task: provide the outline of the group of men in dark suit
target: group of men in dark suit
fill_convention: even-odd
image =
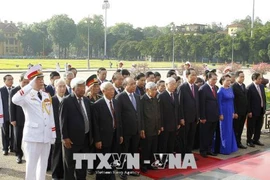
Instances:
[[[175,153],[176,138],[179,134],[182,145],[179,153],[192,153],[197,125],[200,124],[200,154],[204,157],[217,155],[212,151],[213,138],[219,119],[219,113],[217,95],[217,75],[210,71],[207,75],[207,82],[199,88],[195,83],[197,76],[195,69],[190,68],[185,71],[186,81],[177,88],[175,77],[167,77],[163,82],[166,89],[162,92],[158,92],[157,85],[152,77],[155,73],[140,74],[135,78],[128,77],[124,78],[120,71],[115,73],[112,78],[112,83],[106,80],[106,68],[99,68],[92,84],[90,84],[84,80],[73,76],[68,80],[59,79],[60,74],[56,72],[51,73],[51,84],[45,89],[51,94],[55,120],[57,137],[52,149],[52,175],[54,179],[61,179],[70,180],[86,178],[87,166],[86,160],[82,162],[82,169],[75,169],[74,153],[87,153],[91,152],[102,153],[141,153],[142,162],[147,159],[154,163],[153,153]],[[235,73],[236,81],[232,86],[235,97],[234,101],[235,113],[239,116],[234,121],[234,131],[239,148],[246,148],[241,142],[241,137],[245,121],[248,114],[247,127],[247,145],[251,147],[258,145],[264,145],[259,141],[265,110],[265,93],[261,83],[262,76],[257,72],[252,75],[253,83],[246,88],[243,83],[244,79],[243,70]],[[6,85],[0,89],[2,97],[5,121],[2,130],[3,153],[7,154],[9,146],[16,149],[17,156],[20,162],[23,155],[21,148],[21,142],[23,127],[23,110],[13,104],[6,105],[8,88],[12,86],[11,80],[12,76],[5,76]],[[102,97],[93,102],[86,96],[86,85],[99,84]],[[139,176],[138,172],[127,168],[126,163],[120,173],[120,179],[127,179],[127,175]],[[15,128],[16,146],[9,145],[10,121]],[[110,173],[96,175],[96,179],[115,179],[115,175],[109,170],[103,170]],[[11,90],[11,97],[27,83],[22,75],[19,86]],[[141,164],[141,171],[145,172],[149,169],[156,169],[152,166]],[[10,113],[10,120],[5,116]],[[148,82],[145,84],[146,76]],[[10,110],[5,108],[10,106]],[[68,71],[67,75],[72,74]]]

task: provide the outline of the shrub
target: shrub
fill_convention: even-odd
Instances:
[[[224,72],[225,74],[225,70],[227,73],[226,69],[227,70],[230,72],[235,72],[241,69],[242,68],[242,64],[234,63],[233,62],[233,66],[230,62],[229,64],[225,63],[226,64],[219,65],[217,69],[219,72],[223,74]]]
[[[250,70],[251,70],[251,73],[257,72],[263,74],[264,75],[265,73],[266,75],[269,70],[270,72],[270,64],[266,63],[258,63],[260,64],[253,65]]]
[[[140,73],[144,73],[144,74],[151,69],[149,68],[147,63],[139,63],[137,64],[132,66],[132,69],[130,71],[131,77],[135,77]]]

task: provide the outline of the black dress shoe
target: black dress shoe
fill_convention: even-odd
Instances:
[[[127,180],[127,175],[125,174],[119,174],[120,179],[125,180]]]
[[[264,146],[264,144],[259,141],[255,141],[252,143],[260,146]]]
[[[252,143],[254,142],[247,142],[247,146],[251,147],[255,147],[256,146]]]
[[[242,144],[240,144],[239,143],[238,148],[243,149],[247,149],[247,147]]]
[[[8,151],[3,151],[3,155],[6,155],[4,156],[8,155]]]
[[[207,152],[207,155],[213,156],[217,156],[217,154],[212,152]]]
[[[21,157],[17,157],[16,162],[19,164],[23,163],[22,162],[22,158]]]
[[[131,176],[139,177],[140,175],[140,173],[135,171],[132,171],[128,174]]]
[[[208,157],[206,153],[200,153],[201,156],[205,158],[207,158]]]

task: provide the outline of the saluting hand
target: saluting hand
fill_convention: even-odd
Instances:
[[[63,143],[66,148],[69,149],[72,147],[73,142],[68,138],[64,139],[63,138]]]

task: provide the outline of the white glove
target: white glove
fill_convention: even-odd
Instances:
[[[51,141],[51,144],[55,144],[56,139],[54,137]]]
[[[37,76],[33,78],[35,79],[33,79],[28,83],[33,87],[37,78],[37,77]]]

